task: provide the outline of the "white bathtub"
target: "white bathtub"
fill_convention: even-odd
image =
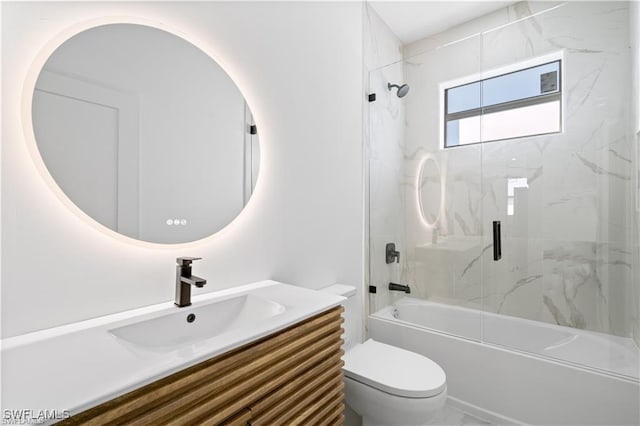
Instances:
[[[640,425],[640,361],[637,347],[630,339],[495,314],[416,299],[405,298],[371,315],[369,319],[369,331],[372,338],[423,354],[440,364],[446,371],[449,391],[452,401],[468,411],[496,422],[547,425]]]

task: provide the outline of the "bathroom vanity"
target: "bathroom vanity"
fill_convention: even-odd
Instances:
[[[342,351],[341,308],[335,308],[261,340],[225,354],[218,356],[72,417],[61,424],[104,424],[111,422],[134,424],[216,424],[243,425],[249,422],[253,425],[285,424],[339,424],[343,412]]]
[[[192,306],[183,309],[164,304],[9,339],[3,341],[4,386],[6,409],[52,409],[65,414],[52,420],[65,424],[163,424],[184,425],[207,424],[243,425],[296,424],[343,424],[342,332],[342,297],[270,281],[250,285],[194,297]]]

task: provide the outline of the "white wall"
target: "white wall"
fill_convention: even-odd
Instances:
[[[2,8],[2,333],[5,337],[173,299],[175,256],[193,255],[205,258],[194,266],[194,273],[207,279],[207,292],[268,278],[315,289],[338,281],[361,287],[362,279],[362,85],[362,5],[357,3],[213,3],[125,2],[103,3],[4,3]],[[125,240],[101,232],[70,211],[45,183],[30,156],[21,116],[23,81],[39,51],[53,37],[77,23],[107,16],[129,16],[165,24],[200,44],[233,77],[252,108],[260,130],[262,163],[256,191],[243,213],[224,231],[206,240],[177,247],[162,247]]]

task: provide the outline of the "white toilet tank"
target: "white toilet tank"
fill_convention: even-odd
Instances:
[[[356,287],[342,284],[336,284],[322,288],[319,291],[335,294],[347,298],[342,304],[345,310],[343,316],[345,320],[343,325],[345,332],[343,336],[344,342],[344,347],[345,352],[360,342],[360,333],[362,326],[361,316],[359,314],[360,311],[358,302]]]

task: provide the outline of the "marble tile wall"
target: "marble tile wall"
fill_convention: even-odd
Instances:
[[[634,284],[634,242],[631,237],[638,228],[634,214],[634,140],[629,137],[631,65],[629,47],[629,5],[625,2],[575,2],[561,3],[521,2],[452,30],[405,47],[404,75],[412,90],[405,100],[404,159],[403,175],[397,189],[404,194],[407,257],[402,275],[415,286],[417,296],[486,309],[504,314],[624,336],[632,335],[634,309],[626,302]],[[557,134],[440,150],[440,83],[558,51],[564,51],[564,132]],[[437,228],[439,243],[432,245],[434,227],[424,226],[416,201],[418,166],[427,154],[440,163],[445,195]],[[490,236],[491,220],[501,220],[503,231],[503,260],[493,263]],[[526,177],[528,187],[515,189],[514,215],[507,215],[507,181]]]

